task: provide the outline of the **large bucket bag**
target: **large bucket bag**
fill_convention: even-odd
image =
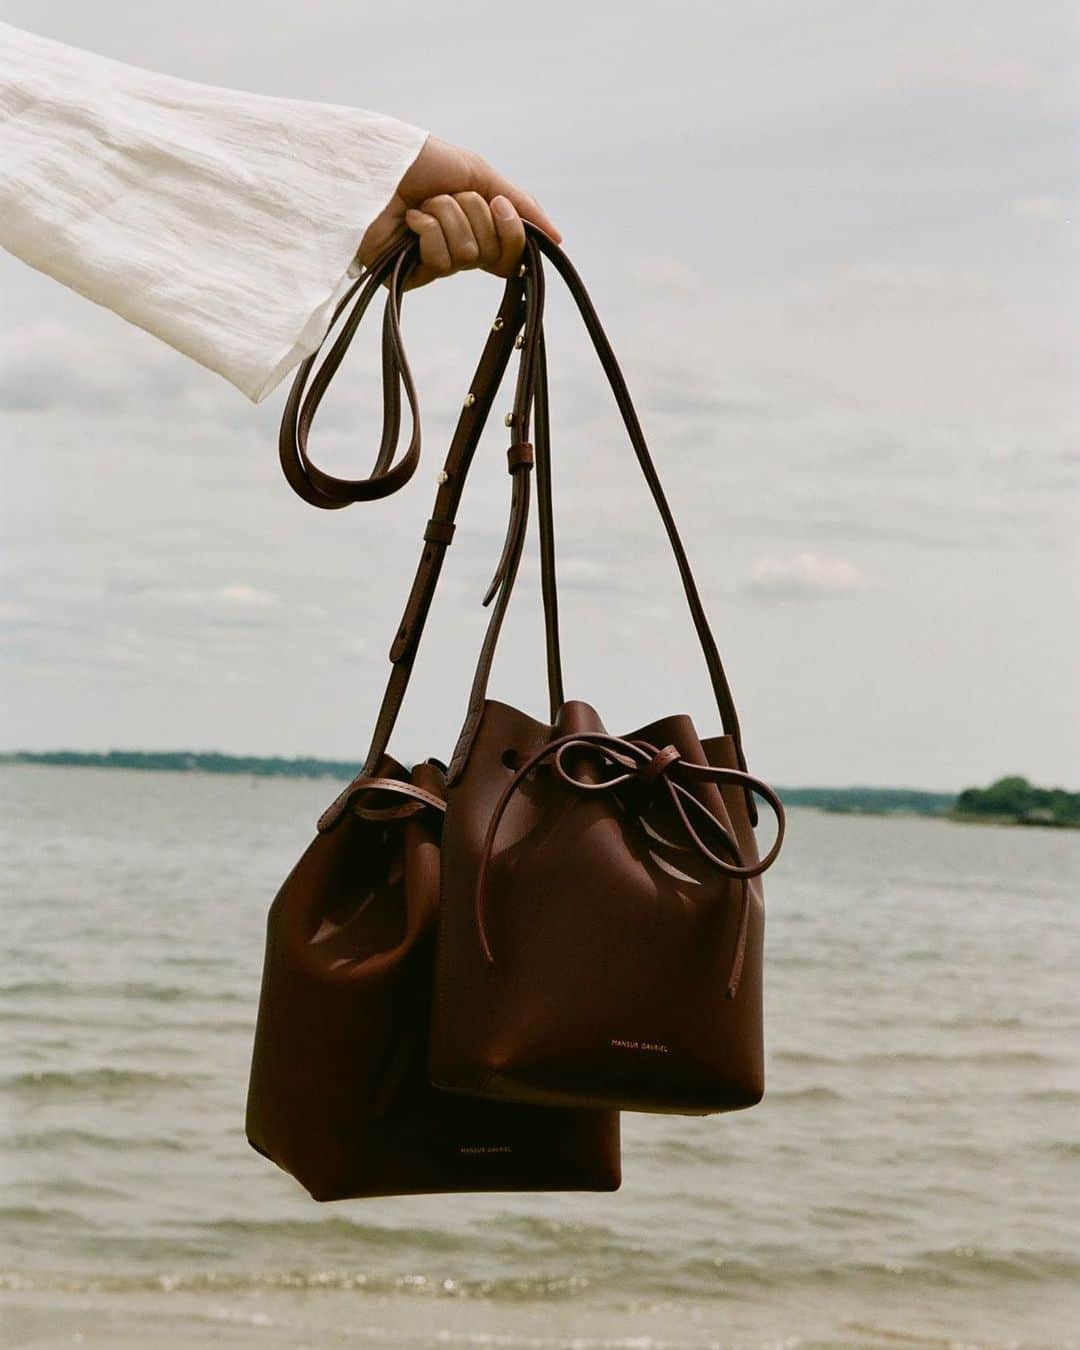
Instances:
[[[386,751],[409,677],[483,419],[463,416],[454,437],[404,618],[394,636],[391,674],[364,768],[321,816],[315,837],[283,884],[269,912],[262,986],[248,1092],[246,1127],[251,1145],[294,1176],[319,1200],[425,1192],[577,1189],[614,1190],[620,1185],[619,1118],[614,1111],[501,1103],[432,1088],[427,1073],[445,798],[445,767],[434,759],[407,769]],[[418,405],[399,329],[402,289],[417,252],[408,241],[389,250],[343,299],[334,325],[352,305],[316,372],[317,352],[298,370],[282,419],[280,452],[287,479],[304,499],[327,510],[387,495],[409,480],[420,458]],[[341,479],[320,471],[306,452],[310,423],[372,299],[384,284],[388,287],[382,341],[384,410],[383,434],[374,470],[366,479]],[[509,281],[473,383],[481,407],[489,408],[511,353],[526,299],[521,277]],[[404,455],[396,459],[403,388],[410,407],[413,431]]]

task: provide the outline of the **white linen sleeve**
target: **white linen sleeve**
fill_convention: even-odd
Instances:
[[[355,108],[233,91],[161,75],[54,42],[0,23],[0,245],[19,258],[149,332],[224,377],[257,403],[323,339],[336,301],[357,271],[355,256],[366,227],[386,205],[427,138],[426,131],[391,117]]]

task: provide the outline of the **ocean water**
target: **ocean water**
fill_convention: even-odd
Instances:
[[[0,771],[4,808],[0,1085],[2,1149],[0,1340],[10,1346],[569,1347],[1078,1346],[1080,1341],[1080,833],[792,812],[787,851],[767,879],[767,1097],[752,1112],[700,1119],[624,1115],[624,1187],[617,1195],[479,1196],[355,1201],[320,1207],[245,1143],[242,1118],[267,904],[335,791],[335,784],[13,766]]]

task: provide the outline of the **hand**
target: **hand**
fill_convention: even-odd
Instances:
[[[477,267],[505,278],[517,264],[525,245],[523,219],[535,224],[557,243],[563,238],[534,198],[498,174],[479,156],[431,136],[399,184],[393,198],[366,230],[357,255],[361,264],[369,265],[386,247],[411,229],[420,238],[420,262],[406,284],[412,288],[457,271]]]

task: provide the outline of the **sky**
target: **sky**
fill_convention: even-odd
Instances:
[[[1080,790],[1080,547],[1076,227],[1078,26],[1073,5],[1032,1],[706,3],[374,4],[328,0],[143,3],[0,0],[0,19],[120,59],[204,82],[376,108],[479,151],[535,194],[558,223],[617,349],[697,574],[739,707],[750,768],[774,783],[903,785],[949,790],[1014,773]],[[501,287],[478,273],[441,281],[407,298],[405,334],[423,408],[424,464],[408,488],[392,500],[321,514],[294,498],[278,470],[275,437],[286,384],[256,409],[224,380],[0,253],[0,449],[3,455],[2,748],[155,748],[363,758],[447,439]],[[596,365],[567,303],[549,298],[555,482],[567,693],[595,704],[612,732],[687,710],[705,735],[719,726],[669,551]],[[479,604],[501,545],[508,497],[501,424],[483,441],[393,750],[405,761],[453,748],[486,618]],[[337,379],[312,445],[327,467],[366,473],[375,452],[378,390],[373,330]],[[535,539],[531,540],[496,664],[491,695],[545,716]]]

